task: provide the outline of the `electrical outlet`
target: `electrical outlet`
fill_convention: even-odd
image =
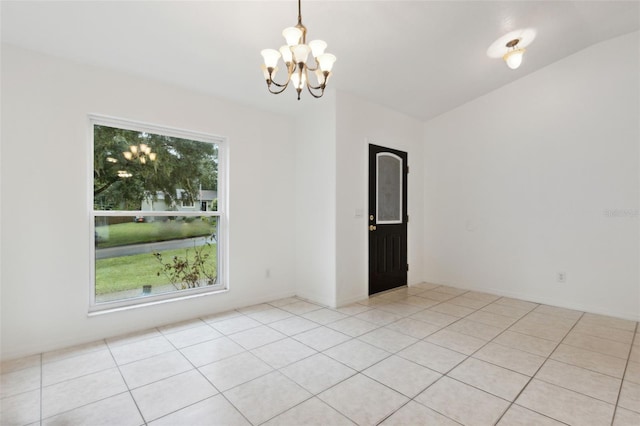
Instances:
[[[566,281],[566,273],[564,272],[558,272],[557,275],[557,282],[561,283],[565,283]]]

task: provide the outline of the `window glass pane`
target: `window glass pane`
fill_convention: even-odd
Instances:
[[[218,144],[197,141],[145,132],[122,129],[101,125],[94,125],[94,210],[155,211],[198,211],[217,211],[218,195]]]
[[[378,154],[377,159],[377,222],[402,222],[401,217],[402,213],[401,208],[402,185],[401,166],[401,159],[393,155],[387,154]]]
[[[98,303],[136,298],[215,285],[218,281],[218,241],[219,219],[214,216],[95,216],[95,298]]]

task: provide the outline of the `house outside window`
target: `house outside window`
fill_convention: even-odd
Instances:
[[[226,288],[226,228],[224,193],[225,174],[224,151],[224,139],[216,136],[97,116],[90,116],[93,162],[92,232],[93,270],[90,311],[98,311],[217,292]]]

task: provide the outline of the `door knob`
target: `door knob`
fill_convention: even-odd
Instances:
[[[373,231],[377,229],[375,225],[370,225],[369,228],[370,231]]]

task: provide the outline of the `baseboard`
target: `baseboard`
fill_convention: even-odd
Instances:
[[[296,297],[300,298],[307,301],[327,307],[331,308],[335,308],[335,301],[324,298],[319,296],[315,294],[303,292],[296,292]]]
[[[511,292],[489,287],[477,287],[469,288],[451,283],[447,283],[430,280],[425,280],[427,282],[439,285],[445,285],[471,291],[485,292],[499,296],[508,297],[547,305],[607,316],[633,321],[640,322],[640,312],[615,312],[596,306],[587,305],[579,303],[560,303],[556,300],[542,296],[530,295],[517,292]]]
[[[347,298],[342,298],[338,300],[336,300],[336,307],[340,307],[348,305],[364,300],[368,299],[368,294],[361,294],[361,295],[349,297]]]

